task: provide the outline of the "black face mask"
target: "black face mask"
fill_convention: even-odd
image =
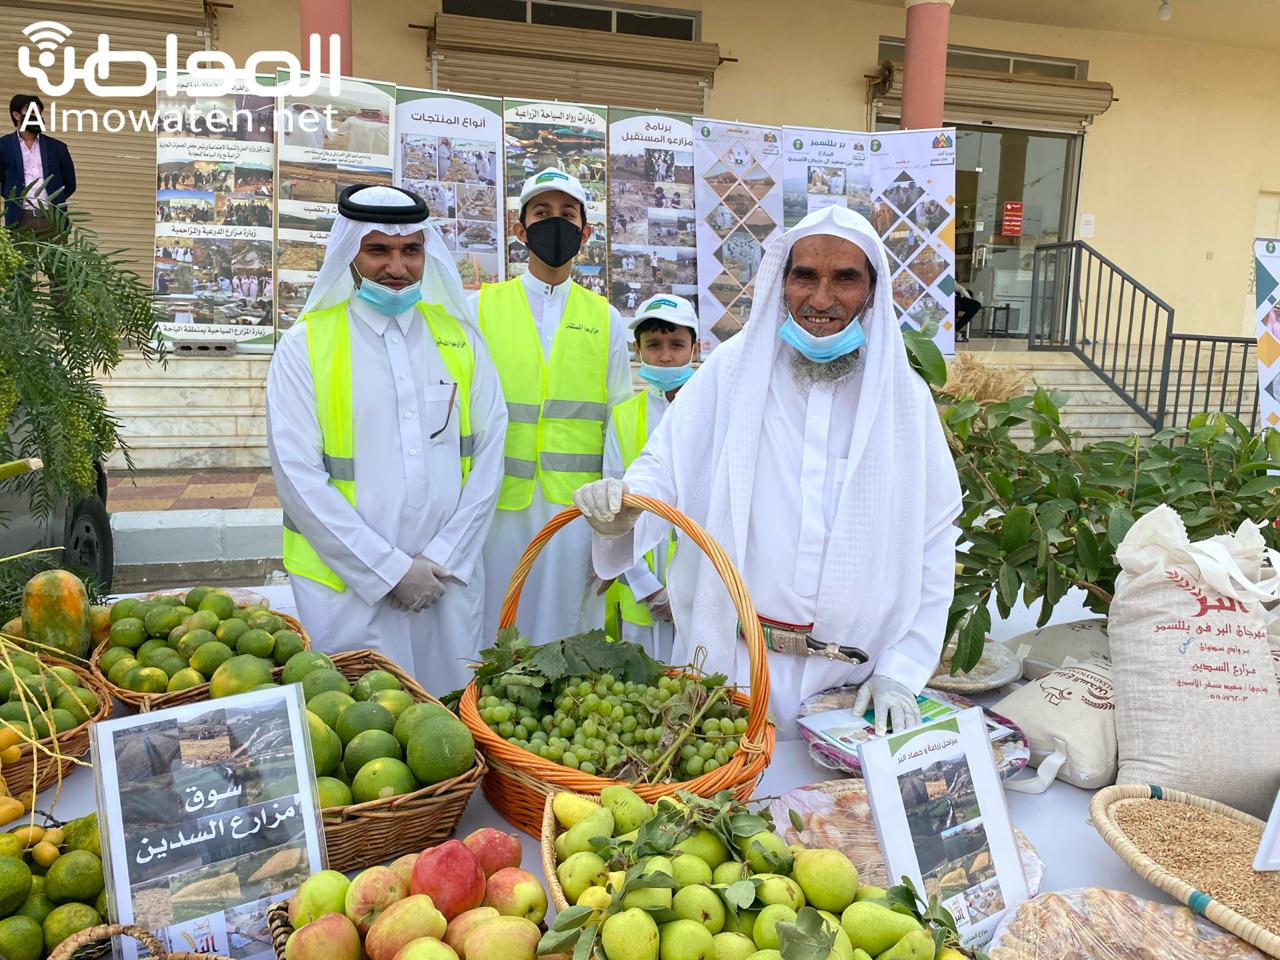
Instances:
[[[526,228],[526,245],[533,255],[551,267],[557,268],[571,261],[579,252],[582,240],[582,229],[563,217],[552,217],[529,224]]]

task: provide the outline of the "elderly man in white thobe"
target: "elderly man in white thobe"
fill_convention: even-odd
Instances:
[[[356,186],[344,189],[322,267],[299,321],[281,338],[269,369],[267,385],[267,442],[284,516],[284,557],[300,617],[318,650],[330,652],[370,647],[381,651],[437,696],[463,686],[471,676],[465,665],[479,649],[484,594],[481,549],[492,518],[501,476],[506,416],[498,378],[477,328],[453,260],[419,196],[397,188]]]
[[[889,266],[882,241],[862,215],[830,206],[810,214],[770,244],[757,279],[754,308],[745,331],[717,349],[680,395],[622,480],[603,480],[581,487],[574,500],[596,530],[594,554],[597,575],[608,579],[630,568],[666,535],[665,522],[620,504],[626,489],[671,503],[707,528],[737,564],[766,630],[773,711],[781,736],[795,736],[798,706],[806,697],[835,685],[860,684],[854,710],[874,709],[875,730],[902,729],[920,721],[916,697],[937,666],[952,596],[960,487],[930,392],[909,364],[892,302]],[[748,657],[727,592],[700,550],[679,550],[667,583],[679,636],[676,661],[688,662],[699,645],[708,651],[707,667],[746,681]]]

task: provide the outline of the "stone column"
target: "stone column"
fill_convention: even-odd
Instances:
[[[301,36],[302,64],[304,69],[310,70],[309,36],[318,33],[322,38],[321,51],[324,62],[316,68],[327,66],[328,36],[337,34],[341,41],[341,74],[347,76],[352,75],[352,27],[351,0],[299,0]]]
[[[950,10],[954,0],[906,0],[906,33],[904,63],[903,98],[900,125],[901,129],[934,128],[942,125],[945,84],[945,76]]]

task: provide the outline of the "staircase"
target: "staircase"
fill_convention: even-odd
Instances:
[[[130,353],[102,384],[109,409],[121,421],[121,431],[137,469],[229,469],[260,468],[268,465],[265,429],[265,379],[270,356],[238,355],[226,358],[170,357],[164,366],[146,363],[137,353]],[[118,450],[108,459],[108,469],[123,469],[126,462]]]

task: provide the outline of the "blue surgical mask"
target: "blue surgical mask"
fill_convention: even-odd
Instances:
[[[779,328],[777,336],[811,361],[824,364],[853,352],[865,344],[866,338],[858,316],[854,318],[838,333],[821,337],[813,335],[798,324],[789,313],[786,320]]]
[[[639,367],[638,376],[655,387],[665,392],[676,390],[683,386],[693,374],[692,363],[687,363],[678,367],[665,367],[652,365],[642,362]]]
[[[398,290],[391,289],[368,278],[363,278],[357,292],[357,298],[369,304],[376,312],[389,317],[394,317],[415,306],[421,300],[421,281],[416,282]]]

